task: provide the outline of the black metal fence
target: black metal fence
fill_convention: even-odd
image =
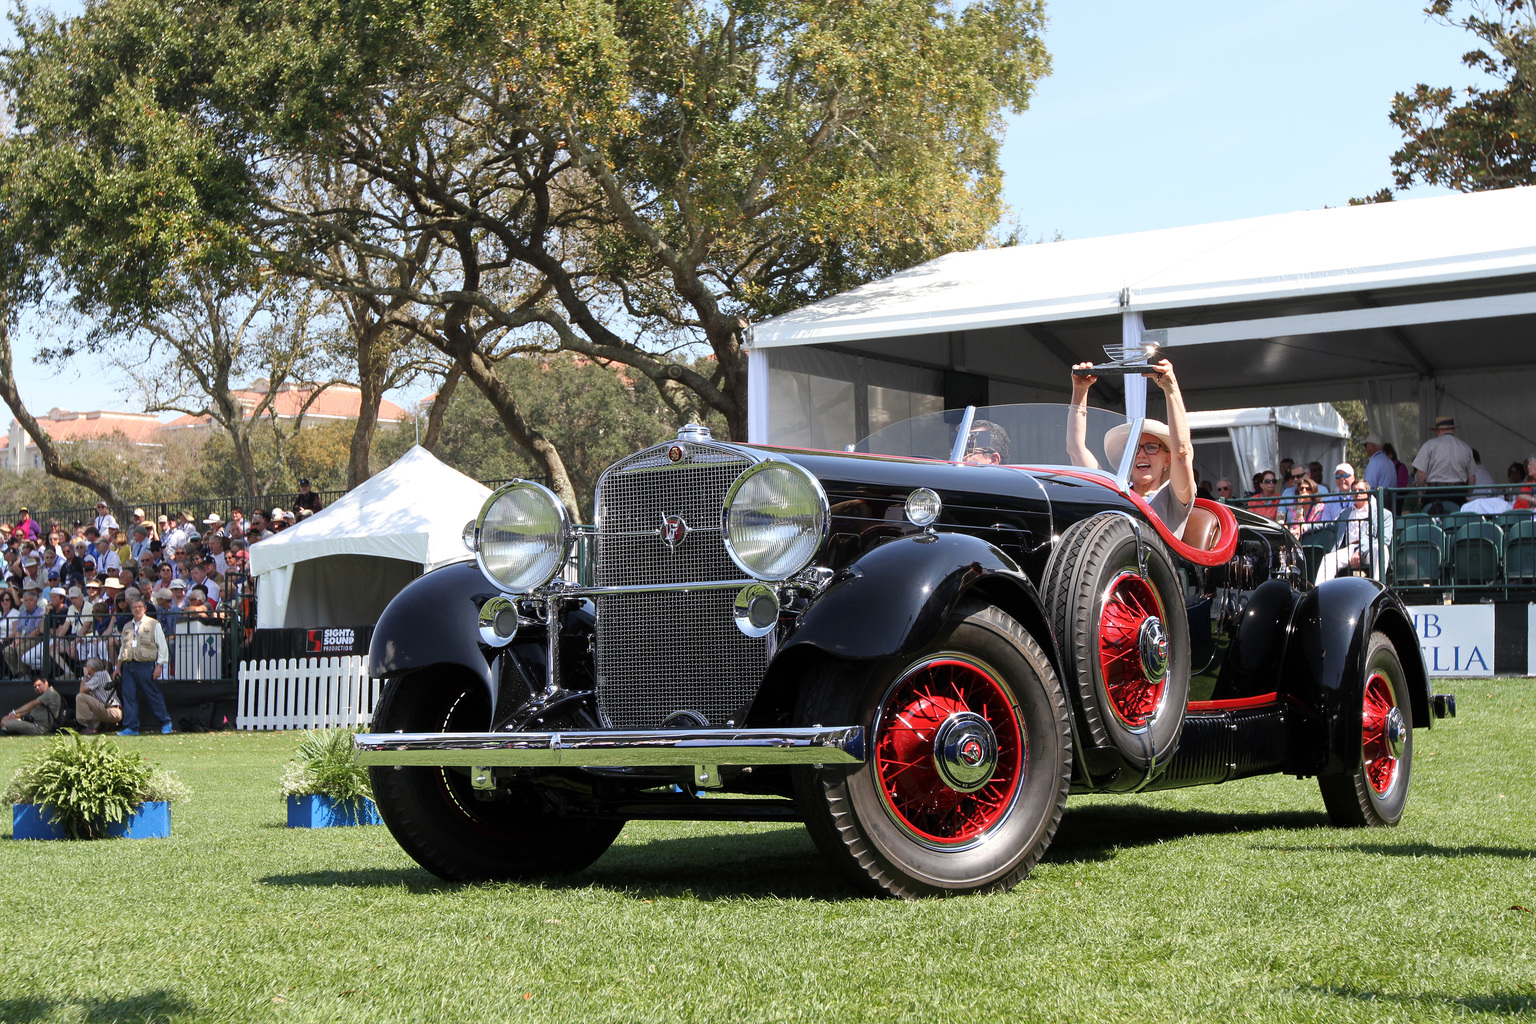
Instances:
[[[119,654],[123,624],[118,615],[99,620],[106,625],[79,630],[68,613],[45,613],[40,636],[14,636],[16,620],[0,621],[6,635],[0,636],[0,680],[29,681],[41,675],[52,682],[77,682],[82,678],[88,658],[101,658],[110,669]],[[164,680],[203,683],[234,683],[242,653],[249,640],[246,617],[237,601],[229,608],[204,614],[160,613],[169,651]]]
[[[1363,572],[1394,586],[1410,603],[1536,602],[1536,497],[1516,486],[1455,486],[1385,488],[1371,494],[1365,525],[1352,532],[1342,513],[1355,505],[1345,495],[1322,495],[1316,505],[1293,497],[1236,499],[1231,503],[1288,524],[1302,546],[1311,579],[1327,560],[1342,561],[1339,552],[1351,554],[1350,545],[1364,543]],[[1308,521],[1318,506],[1328,509],[1327,517]],[[1342,571],[1360,571],[1360,565],[1349,565]]]

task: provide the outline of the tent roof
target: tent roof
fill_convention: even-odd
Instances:
[[[391,465],[317,514],[251,547],[251,572],[258,575],[305,560],[339,554],[363,554],[418,563],[424,571],[467,556],[462,541],[463,525],[477,513],[491,489],[447,466],[417,445]]]
[[[1316,404],[1217,410],[1187,413],[1190,430],[1221,429],[1236,426],[1264,425],[1273,422],[1276,426],[1337,438],[1348,438],[1351,434],[1348,424],[1332,405],[1325,403]]]
[[[1536,244],[1529,227],[1536,222],[1536,186],[1287,214],[1104,237],[951,254],[756,325],[753,347],[847,342],[1116,315],[1128,309],[1144,311],[1298,299],[1341,293],[1432,285],[1536,273]]]

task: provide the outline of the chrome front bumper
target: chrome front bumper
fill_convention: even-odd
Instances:
[[[354,739],[358,762],[367,765],[559,767],[634,767],[722,765],[859,764],[865,760],[863,727],[852,728],[611,730],[507,733],[403,733],[359,734]]]

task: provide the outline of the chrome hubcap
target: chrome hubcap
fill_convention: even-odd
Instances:
[[[1140,659],[1143,671],[1148,681],[1155,684],[1162,681],[1166,674],[1169,660],[1169,640],[1167,632],[1161,620],[1155,616],[1146,618],[1141,625],[1138,638]]]
[[[935,768],[945,784],[962,793],[976,792],[990,781],[997,767],[999,751],[996,735],[989,723],[980,715],[968,711],[952,713],[935,731],[933,753]]]
[[[1407,731],[1401,710],[1394,705],[1386,715],[1385,726],[1385,738],[1389,753],[1394,758],[1401,758],[1405,748]]]

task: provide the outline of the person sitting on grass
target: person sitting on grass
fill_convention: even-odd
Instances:
[[[0,729],[9,734],[44,735],[54,732],[62,714],[62,696],[52,688],[47,680],[39,676],[33,680],[33,689],[37,697],[13,710],[0,721]]]
[[[94,657],[87,659],[80,691],[76,698],[76,717],[82,733],[95,734],[105,727],[115,726],[121,721],[122,712],[116,684],[107,670],[106,660]]]

